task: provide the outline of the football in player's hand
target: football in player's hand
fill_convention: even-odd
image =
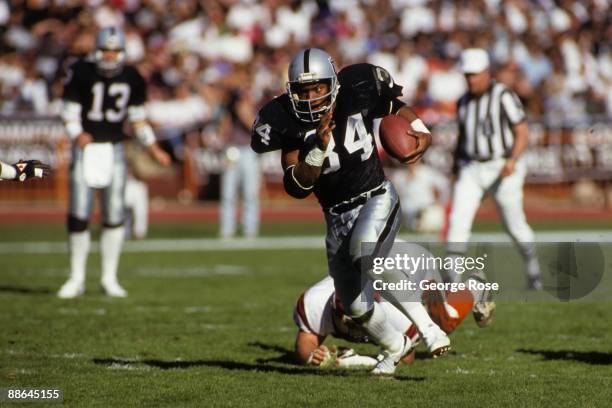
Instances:
[[[392,157],[401,162],[405,162],[407,157],[412,153],[417,146],[417,139],[413,136],[407,134],[406,131],[412,129],[410,124],[407,119],[399,115],[388,115],[383,118],[380,124],[379,133],[381,143],[386,152]]]

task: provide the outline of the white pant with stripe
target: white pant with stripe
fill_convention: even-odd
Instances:
[[[448,234],[447,239],[449,243],[465,243],[469,241],[474,218],[485,193],[491,193],[505,228],[515,242],[529,243],[534,242],[534,234],[527,222],[523,207],[523,186],[526,173],[526,165],[521,161],[517,161],[514,173],[504,178],[500,178],[500,173],[505,163],[505,159],[497,159],[484,162],[472,161],[461,167],[453,189],[453,195]]]

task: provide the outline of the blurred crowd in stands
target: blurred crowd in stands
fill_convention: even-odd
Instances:
[[[591,116],[612,117],[612,16],[608,0],[379,0],[333,0],[307,1],[285,0],[83,0],[0,0],[0,115],[13,115],[24,112],[55,115],[60,110],[62,81],[66,66],[74,57],[85,55],[93,49],[97,27],[113,25],[124,27],[127,37],[127,60],[137,66],[148,82],[150,118],[162,138],[174,140],[196,130],[205,144],[221,143],[218,130],[232,105],[247,94],[254,111],[271,96],[284,92],[287,65],[293,53],[304,47],[323,47],[334,56],[339,67],[358,62],[367,61],[387,68],[398,83],[404,86],[403,98],[430,124],[453,120],[456,100],[465,89],[464,79],[456,66],[460,50],[470,46],[484,47],[489,51],[501,81],[509,84],[523,100],[531,118],[551,122],[585,123]]]

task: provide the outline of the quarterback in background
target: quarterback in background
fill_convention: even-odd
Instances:
[[[91,58],[75,62],[69,69],[64,90],[64,108],[62,115],[67,133],[72,141],[72,160],[70,168],[70,200],[67,224],[69,236],[70,260],[70,278],[57,293],[60,298],[73,298],[84,293],[87,256],[90,249],[90,234],[88,227],[95,190],[101,190],[102,228],[100,239],[100,247],[102,267],[101,286],[107,295],[115,297],[126,297],[127,293],[118,282],[117,273],[119,259],[124,237],[124,193],[127,171],[123,142],[124,138],[123,125],[127,118],[132,125],[136,136],[156,161],[165,166],[170,164],[171,158],[157,145],[153,131],[145,118],[146,86],[144,80],[135,67],[125,64],[125,35],[119,28],[110,27],[99,30],[96,37],[96,48]]]
[[[259,112],[252,129],[251,146],[258,154],[281,149],[285,191],[295,198],[304,198],[314,191],[323,210],[327,226],[326,244],[329,274],[333,279],[335,291],[345,311],[383,350],[382,357],[373,370],[373,374],[393,374],[397,363],[413,348],[412,340],[388,321],[385,311],[374,300],[374,291],[367,278],[371,271],[373,257],[386,256],[393,243],[400,224],[401,213],[398,196],[392,184],[386,179],[376,151],[373,135],[373,120],[389,115],[402,115],[412,126],[405,136],[417,138],[417,147],[405,161],[413,162],[419,159],[432,142],[430,133],[414,112],[400,101],[401,89],[385,69],[369,64],[356,64],[345,67],[338,74],[332,57],[321,49],[307,48],[298,52],[291,61],[288,71],[287,92],[267,103]],[[433,322],[420,302],[398,302],[402,312],[412,320],[432,355],[437,356],[445,353],[450,347],[450,341],[444,332]],[[363,253],[363,242],[375,243],[371,253]]]

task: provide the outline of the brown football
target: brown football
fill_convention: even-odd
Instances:
[[[406,118],[398,115],[388,115],[383,118],[380,124],[379,133],[381,143],[386,152],[392,157],[401,162],[405,162],[407,157],[414,151],[417,146],[417,139],[414,137],[406,134],[406,131],[412,127]]]

